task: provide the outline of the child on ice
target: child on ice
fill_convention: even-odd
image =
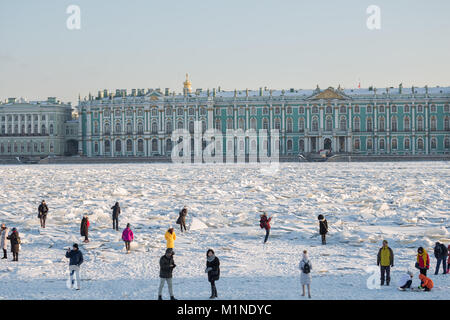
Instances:
[[[407,271],[407,273],[403,274],[399,282],[399,290],[404,291],[407,289],[410,289],[412,284],[413,274],[411,271]]]

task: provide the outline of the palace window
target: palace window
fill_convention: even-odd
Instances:
[[[319,128],[318,119],[317,117],[313,117],[312,122],[312,131],[318,131]]]
[[[245,111],[244,107],[239,107],[238,111],[238,115],[241,116],[245,116]]]
[[[233,116],[233,107],[228,107],[227,110],[227,116]]]
[[[142,122],[138,122],[138,124],[137,128],[138,134],[143,134],[144,132],[144,127]]]
[[[355,113],[359,114],[360,113],[360,109],[359,105],[355,105],[354,110]]]
[[[55,134],[54,133],[54,128],[53,124],[50,124],[49,129],[50,136],[51,135]],[[24,130],[24,125],[22,125],[22,134]]]
[[[121,133],[122,130],[120,121],[118,122],[116,122],[115,129],[115,133]]]
[[[206,108],[202,107],[200,109],[200,115],[205,116],[206,114]]]
[[[220,130],[221,130],[221,121],[220,119],[216,119],[215,124],[215,129]]]
[[[156,134],[158,131],[158,126],[156,121],[153,121],[151,124],[151,130],[152,134]]]
[[[253,106],[251,109],[251,110],[250,114],[254,116],[258,115],[257,114],[256,107]]]
[[[410,148],[410,140],[409,138],[405,138],[404,143],[404,148],[405,150],[409,150]]]
[[[299,150],[300,152],[304,152],[304,139],[299,139]]]
[[[396,105],[392,105],[391,108],[391,112],[393,113],[397,113],[397,106]]]
[[[385,106],[384,105],[380,105],[379,107],[379,111],[380,113],[384,113],[385,111]]]
[[[167,121],[166,124],[166,133],[171,134],[172,132],[172,123],[171,121]]]
[[[110,117],[110,110],[108,109],[104,109],[104,113],[103,111],[104,117]]]
[[[127,108],[126,111],[126,116],[128,117],[132,117],[133,116],[133,112],[131,108]]]
[[[94,145],[94,153],[98,154],[99,152],[99,146],[98,142],[95,142]]]
[[[291,139],[287,140],[287,149],[288,151],[292,151],[293,147],[293,143]]]
[[[450,147],[450,138],[448,137],[447,136],[444,140],[444,148],[449,149]]]
[[[372,113],[372,106],[370,105],[366,107],[366,113]]]
[[[300,111],[298,111],[300,115],[301,114],[304,114],[305,113],[304,108],[303,106],[300,106],[298,110]]]
[[[97,121],[95,121],[93,125],[94,129],[93,132],[94,130],[94,134],[98,134],[99,130],[99,125]]]
[[[379,146],[380,150],[384,150],[385,146],[385,142],[383,138],[382,137],[379,141]]]
[[[275,121],[275,128],[276,130],[280,130],[281,128],[281,122],[279,118],[276,118]]]
[[[93,118],[96,119],[98,118],[98,112],[97,111],[93,113]]]
[[[227,119],[227,129],[233,129],[233,120],[231,119]]]
[[[181,107],[177,109],[177,115],[179,116],[183,116],[184,112],[183,108]]]
[[[447,103],[445,106],[444,104],[444,112],[446,113],[450,112],[450,107]]]
[[[191,107],[191,108],[188,109],[188,115],[190,116],[194,116],[195,114],[195,109]]]
[[[424,143],[422,138],[420,138],[417,140],[417,144],[418,150],[423,150],[424,148]]]
[[[391,130],[392,132],[396,132],[397,130],[397,117],[395,116],[394,115],[391,119]]]
[[[121,140],[116,140],[115,145],[115,151],[117,152],[121,152],[122,146]]]
[[[450,123],[449,118],[447,115],[444,119],[444,130],[446,131],[450,131]]]
[[[192,135],[194,132],[194,121],[189,121],[188,126],[189,131]]]
[[[184,128],[184,124],[183,121],[178,121],[177,125],[177,129],[183,129]]]
[[[436,105],[434,103],[433,106],[432,104],[430,108],[432,113],[436,113],[437,111]]]
[[[263,110],[263,115],[268,115],[269,113],[269,109],[266,107],[264,107]]]
[[[341,105],[340,108],[340,112],[341,114],[345,114],[346,112],[346,107],[343,105]]]
[[[423,106],[422,105],[418,105],[417,110],[417,112],[422,113],[423,111]]]
[[[431,149],[436,149],[437,143],[437,141],[435,137],[434,136],[431,140]]]
[[[347,123],[346,118],[345,116],[341,116],[339,129],[342,131],[348,130],[347,129]]]
[[[299,132],[304,132],[305,126],[305,122],[304,118],[299,118],[299,120],[297,121],[299,121],[298,125],[299,129]]]
[[[333,123],[332,117],[331,116],[327,116],[326,121],[326,131],[332,131]]]
[[[269,122],[267,118],[263,118],[263,129],[269,130],[267,129],[269,129]]]
[[[115,117],[120,117],[121,115],[121,110],[119,109],[115,109]]]
[[[253,129],[256,130],[257,128],[257,122],[256,118],[251,118],[250,122],[250,126],[252,130]]]
[[[417,120],[417,129],[418,131],[422,131],[424,130],[423,123],[423,117],[421,116],[419,116]]]
[[[152,108],[152,112],[151,110],[152,114],[153,118],[154,117],[158,116],[158,109],[156,108]]]
[[[410,120],[408,116],[407,115],[404,119],[404,131],[409,131],[410,129]]]
[[[109,135],[110,133],[110,125],[109,123],[105,123],[104,126],[104,128],[105,134]]]
[[[359,130],[360,132],[360,119],[359,117],[355,117],[354,120],[354,126],[353,130],[358,132]]]
[[[404,108],[404,113],[409,113],[410,112],[410,108],[409,105],[405,105]]]
[[[381,116],[380,118],[379,116],[378,126],[378,130],[381,131],[385,131],[385,120],[383,116]]]
[[[157,152],[158,150],[158,143],[157,139],[153,139],[152,142],[152,152]]]
[[[140,117],[144,116],[143,115],[143,109],[141,108],[140,107],[137,111],[137,115]],[[168,109],[172,110],[171,109],[170,106]]]
[[[41,127],[41,134],[45,135],[46,133],[46,127],[44,123]]]
[[[166,142],[166,152],[171,152],[172,150],[172,143],[171,139],[167,139]]]
[[[395,138],[393,138],[391,142],[392,149],[396,150],[397,148],[397,139]]]
[[[292,107],[290,106],[289,105],[286,109],[286,113],[288,114],[292,114]]]
[[[109,140],[105,140],[104,145],[105,151],[106,153],[110,153],[111,151],[111,147],[110,142]]]
[[[245,130],[245,122],[243,118],[239,118],[238,123],[238,128],[244,130]]]
[[[373,146],[372,139],[368,138],[370,139],[367,139],[366,146],[367,150],[372,150],[373,148]]]
[[[360,148],[360,139],[358,138],[356,138],[354,142],[354,148],[355,150],[359,150]]]
[[[430,130],[432,131],[436,131],[437,129],[437,121],[435,116],[433,116],[431,117],[430,126]]]
[[[132,144],[132,140],[130,139],[128,139],[126,143],[127,147],[127,152],[131,152],[133,151]]]
[[[136,151],[140,152],[144,152],[144,141],[141,139],[139,139],[138,142],[138,150]]]
[[[328,114],[332,114],[332,107],[331,106],[327,106],[325,111],[327,115]]]
[[[319,110],[317,106],[315,104],[312,108],[312,114],[318,114],[319,112]]]
[[[275,114],[278,115],[280,114],[280,107],[276,107],[275,110]]]
[[[288,133],[294,132],[293,131],[293,123],[292,118],[287,118],[286,124],[287,128],[286,128]]]
[[[133,127],[131,122],[127,122],[126,128],[127,134],[132,134],[133,132]]]
[[[215,114],[218,116],[222,115],[221,114],[221,108],[216,108],[215,110]]]

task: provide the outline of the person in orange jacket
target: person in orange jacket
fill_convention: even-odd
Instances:
[[[430,265],[430,260],[429,256],[427,252],[423,247],[418,247],[417,261],[415,266],[420,270],[420,274],[427,276],[426,275]]]
[[[421,284],[418,288],[421,290],[426,291],[431,291],[434,285],[432,280],[424,275],[420,273],[419,278],[421,280]]]

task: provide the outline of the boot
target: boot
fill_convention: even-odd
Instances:
[[[171,295],[170,300],[178,300],[173,296],[172,297]]]
[[[159,295],[158,298],[158,300],[163,300],[161,295]]]
[[[384,286],[384,280],[381,280],[381,281],[380,285],[383,286]]]
[[[387,280],[386,285],[389,286],[390,282],[390,280]]]

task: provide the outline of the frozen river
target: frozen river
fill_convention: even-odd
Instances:
[[[221,261],[221,278],[217,284],[220,299],[300,299],[298,263],[303,249],[308,249],[313,266],[312,296],[317,299],[450,299],[450,275],[431,276],[436,285],[431,293],[398,292],[395,287],[400,273],[409,269],[416,273],[414,285],[419,284],[414,264],[417,247],[422,246],[429,252],[432,266],[428,274],[433,274],[435,262],[433,248],[436,240],[450,245],[449,224],[450,198],[449,194],[450,162],[396,162],[392,163],[282,163],[276,172],[257,167],[242,165],[197,165],[145,164],[0,166],[0,220],[9,226],[18,228],[23,242],[18,264],[0,259],[0,276],[4,289],[0,291],[0,298],[24,299],[156,299],[159,270],[159,258],[165,251],[164,233],[169,226],[179,227],[175,223],[182,205],[188,205],[188,226],[193,220],[192,229],[182,235],[176,228],[174,287],[176,297],[180,299],[204,299],[209,297],[209,284],[204,273],[206,249],[213,248]],[[376,264],[376,255],[383,239],[387,239],[396,256],[392,285],[378,290],[367,289],[366,280],[372,275],[366,270]],[[82,265],[83,289],[78,292],[67,290],[65,280],[68,275],[68,260],[64,257],[65,249],[74,242],[79,243],[87,261]],[[120,232],[112,231],[110,208],[116,200],[121,203],[120,227],[130,222],[136,238],[130,255],[125,255]],[[263,209],[274,219],[268,245],[262,246],[264,233],[259,226],[259,214]],[[79,231],[81,216],[88,213],[91,221],[90,243],[83,246]],[[330,226],[327,246],[321,246],[317,218],[318,213],[325,215]],[[49,212],[46,230],[40,231],[36,208],[42,198],[47,201]]]

